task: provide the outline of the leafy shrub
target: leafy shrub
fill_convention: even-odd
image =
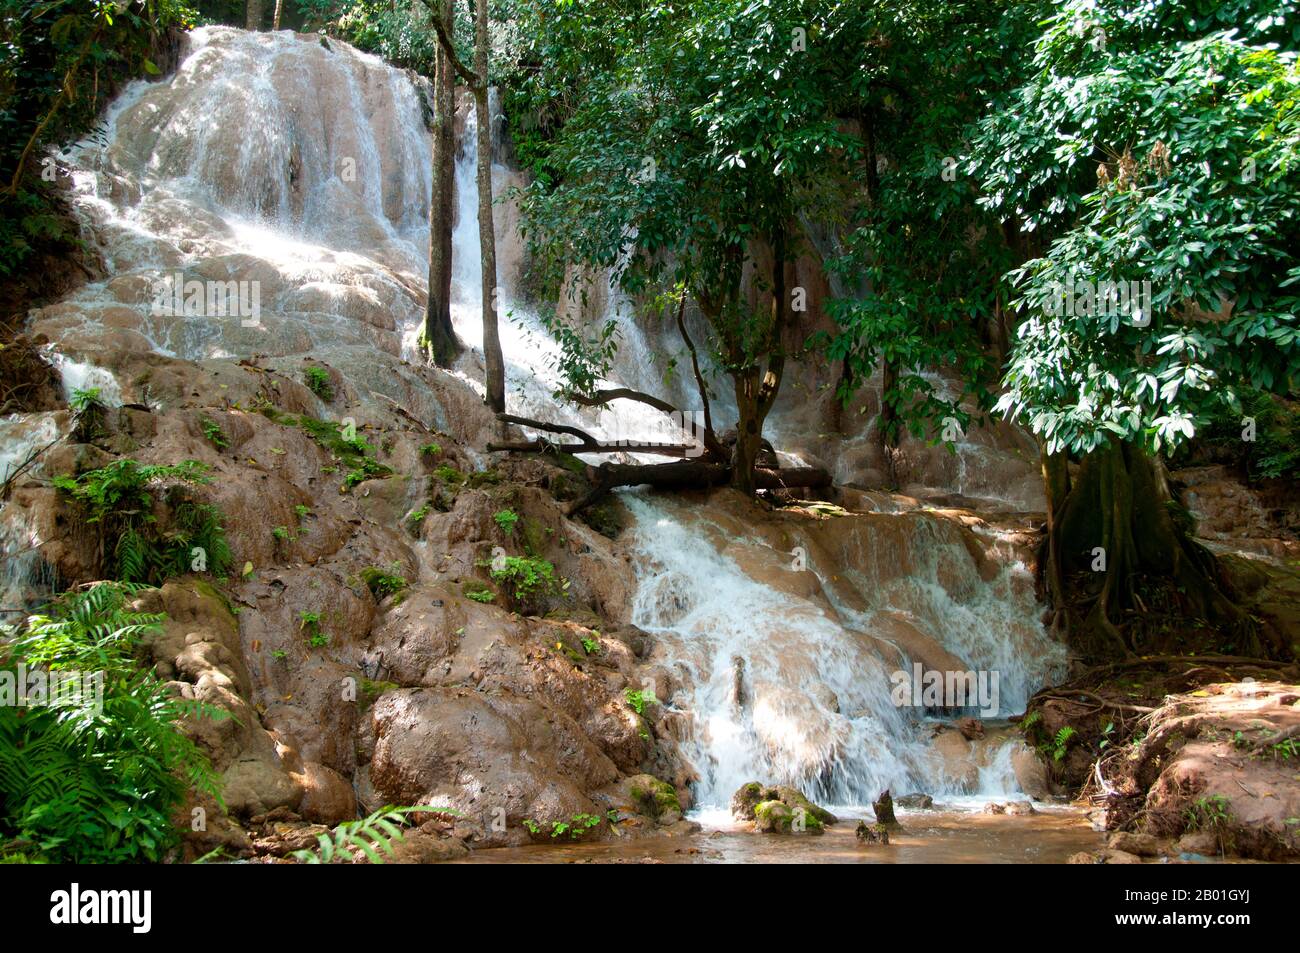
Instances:
[[[222,450],[228,447],[229,443],[222,429],[219,424],[207,417],[203,417],[200,422],[205,437],[217,450]]]
[[[451,486],[458,486],[462,485],[466,482],[467,478],[465,474],[449,464],[441,464],[433,471],[433,475],[439,480],[444,483]]]
[[[285,418],[289,422],[295,422],[305,430],[307,434],[335,459],[343,464],[348,470],[340,492],[346,492],[367,479],[387,477],[393,473],[392,468],[378,462],[373,456],[375,449],[360,435],[348,438],[337,424],[303,415],[297,418]],[[328,468],[328,472],[334,472],[333,468]]]
[[[643,716],[648,705],[656,703],[658,700],[652,690],[647,689],[643,690],[627,688],[625,692],[625,697],[629,705],[639,716]]]
[[[519,518],[519,514],[510,509],[505,509],[494,514],[493,519],[497,525],[505,535],[512,536]]]
[[[120,459],[102,468],[81,474],[56,476],[52,482],[80,507],[87,523],[97,525],[102,547],[115,540],[112,551],[104,554],[105,573],[121,581],[161,583],[168,578],[204,568],[215,575],[223,575],[232,560],[217,508],[189,498],[186,487],[210,482],[205,465],[191,459],[175,465],[145,465],[130,459]],[[162,528],[154,514],[155,492],[160,492],[171,513],[171,527]],[[196,561],[196,550],[201,551],[202,559]]]
[[[468,582],[464,587],[464,592],[466,597],[476,602],[483,604],[490,604],[495,600],[496,594],[491,588],[481,583],[475,582]]]
[[[494,564],[489,563],[491,579],[511,587],[515,599],[522,609],[536,609],[547,596],[559,594],[567,589],[567,583],[556,576],[553,565],[546,560],[532,557],[507,556]]]
[[[107,406],[102,399],[100,388],[75,389],[68,403],[74,414],[73,436],[80,442],[87,443],[104,435],[104,425]]]
[[[11,671],[19,664],[65,674],[100,672],[103,679],[102,708],[90,697],[63,697],[70,704],[23,707],[0,705],[0,833],[48,860],[76,863],[158,862],[180,838],[170,818],[189,788],[220,798],[217,777],[202,752],[176,727],[183,716],[227,718],[227,712],[173,696],[151,671],[138,668],[133,657],[138,642],[161,626],[165,616],[128,611],[124,602],[141,587],[104,582],[86,592],[65,597],[29,619],[9,646],[3,669]]]
[[[373,595],[378,599],[394,594],[408,587],[408,582],[405,577],[394,573],[387,572],[377,567],[367,567],[361,570],[360,575]]]
[[[317,366],[309,366],[304,371],[304,382],[311,391],[323,400],[328,402],[334,400],[334,395],[332,387],[330,374],[325,368]]]
[[[329,637],[320,627],[320,613],[306,610],[300,611],[300,629],[306,636],[307,646],[314,648],[322,647],[329,644]]]

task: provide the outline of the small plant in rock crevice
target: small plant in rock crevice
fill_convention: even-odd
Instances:
[[[77,475],[54,476],[52,483],[78,506],[87,524],[97,528],[105,573],[119,581],[161,583],[170,578],[194,571],[204,571],[223,576],[232,560],[217,507],[196,501],[189,494],[190,487],[211,482],[208,466],[191,459],[175,465],[145,465],[131,459],[120,459],[104,467]],[[161,522],[154,509],[161,501],[169,518]]]
[[[304,371],[304,382],[311,391],[324,401],[329,402],[334,399],[334,395],[329,372],[325,368],[317,366],[309,366]]]
[[[316,648],[323,647],[329,644],[329,637],[320,627],[320,612],[303,610],[299,612],[300,622],[300,630],[306,635],[306,643],[309,647]]]
[[[199,422],[205,438],[219,451],[227,448],[230,444],[221,426],[216,422],[205,416]]]

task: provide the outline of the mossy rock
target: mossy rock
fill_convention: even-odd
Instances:
[[[680,802],[674,786],[651,775],[640,775],[629,779],[628,791],[632,798],[643,808],[643,812],[658,819],[673,812],[678,820],[682,813]]]
[[[758,782],[749,782],[736,791],[731,800],[731,810],[734,817],[739,820],[753,820],[755,816],[755,809],[758,804],[769,799],[765,796],[766,786]],[[774,790],[770,798],[776,799]]]
[[[467,486],[471,489],[479,489],[488,486],[496,486],[502,482],[503,476],[499,470],[494,468],[486,470],[479,471],[469,474],[465,481]]]
[[[611,501],[594,505],[586,508],[579,515],[579,519],[598,533],[608,538],[613,539],[617,537],[624,527],[623,515],[619,504]]]
[[[796,788],[783,785],[767,785],[757,782],[749,782],[736,791],[731,800],[732,813],[737,819],[754,821],[756,831],[768,833],[788,833],[792,832],[823,833],[825,825],[835,824],[839,820],[835,815],[812,802]]]
[[[383,694],[401,688],[396,682],[372,680],[364,677],[359,680],[358,690],[360,707],[362,712],[367,711]]]
[[[808,814],[810,824],[814,819],[819,825],[834,825],[838,820],[836,815],[812,802],[798,790],[789,786],[778,786],[776,789],[782,801],[795,810],[801,808]]]

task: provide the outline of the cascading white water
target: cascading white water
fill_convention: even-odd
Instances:
[[[208,27],[191,34],[189,54],[169,81],[128,87],[107,115],[107,147],[75,151],[76,208],[103,249],[110,274],[39,314],[36,327],[84,360],[63,362],[66,387],[96,386],[120,401],[111,377],[88,362],[114,347],[147,348],[188,359],[309,354],[348,368],[377,349],[414,357],[426,283],[430,143],[419,89],[406,74],[337,42],[326,48],[315,38]],[[971,775],[955,774],[930,743],[930,727],[918,710],[897,707],[890,698],[889,674],[904,664],[896,633],[942,648],[970,667],[1000,671],[1003,715],[1019,706],[1062,657],[1036,622],[1033,599],[1009,557],[991,582],[976,572],[964,547],[940,526],[909,513],[861,524],[830,563],[808,561],[818,586],[779,585],[789,558],[736,520],[718,522],[677,502],[628,492],[641,578],[633,621],[660,636],[662,660],[679,685],[669,702],[692,723],[684,747],[700,773],[700,803],[720,805],[740,783],[754,779],[795,782],[831,803],[863,803],[886,787],[955,794],[1005,791],[1008,747],[990,750]],[[681,439],[663,415],[636,404],[610,411],[581,411],[554,401],[556,347],[502,276],[499,316],[512,412],[573,423],[605,438]],[[455,168],[458,215],[453,238],[453,323],[472,348],[482,342],[474,120],[470,114]],[[205,319],[154,313],[150,289],[173,270],[194,278],[259,281],[263,317],[256,328],[230,317]],[[620,315],[630,344],[614,377],[644,389],[654,340]],[[352,373],[355,384],[380,388],[385,382]],[[472,359],[458,372],[479,388]]]
[[[720,807],[742,783],[755,780],[791,782],[831,804],[864,804],[883,790],[921,791],[950,798],[1000,796],[1014,789],[1009,757],[1019,742],[990,737],[988,744],[953,763],[931,744],[935,721],[922,708],[896,705],[891,674],[909,670],[919,644],[935,645],[961,661],[962,669],[998,674],[998,717],[1021,711],[1029,694],[1065,662],[1062,650],[1042,631],[1025,568],[1010,558],[984,580],[952,527],[919,514],[882,515],[844,535],[848,559],[835,561],[836,576],[809,560],[815,583],[790,568],[791,553],[743,530],[743,514],[722,514],[718,522],[684,504],[629,494],[624,500],[636,516],[640,582],[633,620],[671,646],[665,661],[681,684],[672,699],[689,723],[685,748],[700,774],[697,794],[702,804]],[[815,526],[805,534],[795,527],[794,544],[809,552],[827,552]],[[897,642],[903,625],[910,643]]]

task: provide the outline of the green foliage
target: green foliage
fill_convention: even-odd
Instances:
[[[547,596],[559,594],[567,589],[567,582],[562,581],[556,576],[553,565],[548,561],[540,558],[521,556],[506,556],[495,565],[489,563],[483,564],[492,566],[489,573],[494,580],[511,587],[515,599],[523,606],[534,607],[539,601]]]
[[[321,616],[319,612],[304,610],[300,610],[300,631],[306,635],[306,644],[312,648],[324,647],[329,644],[330,638],[320,627]]]
[[[174,696],[150,670],[137,667],[136,646],[162,626],[164,616],[130,611],[126,602],[140,587],[105,582],[83,593],[66,596],[27,620],[7,646],[2,668],[12,674],[19,663],[53,673],[102,673],[102,708],[96,705],[92,694],[62,696],[66,704],[23,707],[0,705],[0,835],[28,845],[27,851],[51,861],[77,863],[159,862],[179,838],[170,818],[189,788],[220,798],[218,778],[199,749],[178,729],[177,722],[186,717],[228,718],[227,712]]]
[[[413,69],[426,76],[433,77],[437,40],[431,26],[427,7],[419,3],[393,5],[383,0],[297,0],[296,6],[304,19],[304,31],[315,30],[341,39],[367,52],[371,52],[400,67]]]
[[[443,453],[441,445],[436,442],[430,442],[420,446],[419,450],[420,456],[431,457],[437,457]]]
[[[1012,262],[995,217],[978,205],[968,174],[958,174],[956,156],[989,98],[1009,85],[1021,61],[1008,53],[1024,46],[1034,19],[1026,5],[960,1],[947,3],[863,4],[861,28],[874,36],[859,49],[842,51],[860,64],[860,74],[843,86],[842,95],[864,124],[860,179],[865,182],[841,248],[826,263],[840,290],[826,306],[838,330],[814,336],[811,343],[825,347],[828,359],[843,363],[837,395],[846,404],[884,362],[892,371],[882,379],[881,435],[892,445],[904,430],[919,438],[950,417],[964,428],[971,417],[961,405],[969,398],[986,405],[992,368],[984,353],[989,333],[1001,334],[999,280]],[[961,382],[951,393],[937,382],[932,370],[941,367],[957,372]]]
[[[68,404],[74,413],[73,435],[79,442],[88,443],[105,435],[105,421],[107,406],[102,399],[99,388],[74,389]]]
[[[501,530],[507,536],[512,536],[520,515],[511,509],[506,509],[496,512],[493,516],[494,521]]]
[[[658,702],[658,700],[651,689],[638,689],[626,688],[624,694],[629,706],[635,711],[638,716],[643,716],[647,707]]]
[[[102,468],[78,475],[55,476],[51,482],[80,507],[87,523],[95,525],[106,548],[111,540],[114,548],[105,552],[105,572],[121,581],[161,583],[168,578],[190,572],[196,565],[196,550],[200,550],[208,572],[223,576],[232,559],[216,507],[196,502],[188,495],[188,487],[210,482],[207,466],[191,459],[175,465],[145,465],[130,459],[120,459]],[[154,514],[157,493],[171,515],[165,528]]]
[[[1300,91],[1294,0],[1234,0],[1226,5],[1170,0],[1135,7],[1127,0],[1061,0],[1033,46],[1031,76],[982,121],[968,168],[981,177],[985,204],[1003,220],[1040,233],[1040,253],[1009,274],[1023,317],[997,408],[1028,426],[1054,451],[1085,453],[1114,440],[1132,441],[1159,453],[1191,439],[1219,407],[1236,408],[1241,387],[1288,394],[1300,367],[1299,268],[1294,255],[1300,235]],[[1063,308],[1059,290],[1072,282],[1149,281],[1150,307],[1124,313],[1087,299]]]
[[[408,587],[408,581],[402,576],[373,566],[364,568],[360,571],[360,575],[370,591],[378,600],[399,592]]]
[[[93,388],[74,389],[69,402],[70,408],[77,413],[82,413],[93,407],[103,408],[105,406],[101,398],[100,388]]]
[[[457,486],[464,485],[467,479],[465,474],[449,464],[444,463],[435,468],[433,474],[439,481],[450,486]]]
[[[495,600],[496,594],[491,588],[480,584],[476,585],[468,582],[464,588],[465,596],[473,601],[483,604],[490,604]]]
[[[1214,834],[1222,851],[1228,846],[1227,828],[1234,818],[1228,798],[1223,795],[1208,795],[1197,798],[1184,812],[1184,818],[1188,831],[1207,831]]]
[[[331,378],[327,368],[313,365],[304,369],[304,382],[311,391],[323,400],[328,402],[334,400],[334,395],[331,383]]]
[[[383,853],[393,857],[393,843],[402,839],[404,835],[401,827],[409,823],[408,814],[431,812],[429,807],[401,807],[385,806],[364,818],[338,824],[329,835],[318,834],[318,847],[314,850],[299,850],[290,855],[303,864],[328,864],[334,862],[353,862],[363,857],[375,865],[384,863]],[[439,809],[439,813],[456,813]]]
[[[413,532],[418,532],[420,526],[431,510],[431,505],[426,502],[411,512],[406,518],[406,522]]]
[[[1224,460],[1242,465],[1251,479],[1295,479],[1300,477],[1300,404],[1251,388],[1239,388],[1239,407],[1234,410],[1226,406],[1213,413],[1195,449],[1206,448],[1215,460]],[[1175,460],[1194,458],[1188,453],[1175,456]]]
[[[836,92],[856,68],[845,52],[855,44],[857,11],[784,0],[755,5],[741,0],[705,0],[693,4],[591,7],[570,18],[527,7],[520,11],[529,52],[519,78],[519,105],[545,126],[521,145],[536,176],[524,195],[523,229],[541,285],[558,289],[571,269],[608,269],[624,292],[658,298],[666,309],[684,296],[698,305],[710,332],[703,349],[746,398],[740,409],[742,433],[761,426],[779,387],[792,301],[777,286],[766,248],[785,263],[808,249],[802,221],[832,221],[841,205],[836,186],[859,145],[842,121]],[[546,322],[559,343],[564,390],[587,396],[609,365],[616,337],[608,323],[594,334],[556,314]],[[762,300],[752,304],[743,292],[746,272],[752,272]],[[792,53],[794,31],[806,31],[806,49]],[[583,282],[568,282],[570,295],[584,295]]]
[[[1069,744],[1077,733],[1073,727],[1068,725],[1060,728],[1052,740],[1050,751],[1053,760],[1059,762],[1063,760],[1068,750]]]
[[[218,450],[222,450],[228,447],[229,443],[222,429],[219,424],[207,417],[202,417],[200,423],[205,438]]]
[[[549,836],[554,839],[566,836],[571,840],[579,840],[590,831],[600,825],[602,821],[601,816],[584,813],[578,813],[571,816],[569,820],[552,822]],[[522,824],[531,834],[536,835],[541,834],[542,828],[538,822],[532,819],[525,819]]]
[[[360,434],[350,438],[345,435],[344,428],[336,424],[304,415],[297,418],[289,418],[290,422],[296,423],[337,461],[343,464],[347,471],[339,492],[346,492],[365,480],[386,477],[393,473],[392,468],[380,463],[374,458],[375,448]]]

